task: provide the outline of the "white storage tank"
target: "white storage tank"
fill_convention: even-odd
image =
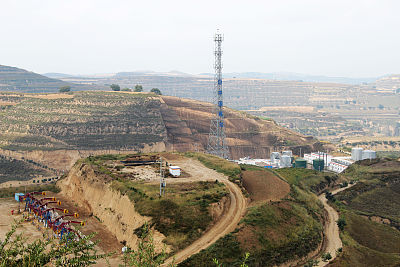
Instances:
[[[364,150],[362,153],[362,159],[375,159],[376,157],[376,152],[372,150]]]
[[[280,167],[282,168],[287,167],[291,167],[291,157],[287,155],[283,155],[281,158],[280,163]]]
[[[352,160],[354,161],[358,161],[363,159],[363,148],[352,148]]]
[[[271,155],[271,163],[276,163],[281,157],[279,152],[272,152]]]
[[[287,150],[289,151],[284,151],[283,150],[282,155],[286,155],[292,157],[293,155],[291,150]]]
[[[177,177],[179,177],[181,173],[181,168],[178,166],[169,166],[169,172],[172,176]]]

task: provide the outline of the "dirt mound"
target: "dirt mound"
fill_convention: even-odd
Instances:
[[[280,200],[286,196],[290,192],[290,188],[289,184],[285,182],[271,172],[260,170],[249,170],[243,172],[243,185],[249,193],[251,198],[252,202],[267,201],[276,201]]]

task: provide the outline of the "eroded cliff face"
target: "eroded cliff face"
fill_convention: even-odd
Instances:
[[[226,142],[232,159],[238,159],[242,157],[249,156],[255,158],[268,158],[271,152],[288,149],[292,150],[299,155],[300,147],[303,154],[315,150],[316,139],[308,137],[280,126],[274,120],[263,120],[242,112],[226,108],[224,110]],[[167,132],[167,150],[182,151],[204,151],[207,149],[213,106],[209,103],[169,96],[162,96],[160,110]]]
[[[72,199],[81,206],[98,218],[120,242],[126,241],[128,246],[136,249],[137,245],[138,237],[134,234],[134,230],[141,226],[146,222],[150,221],[151,217],[142,216],[136,211],[134,205],[127,196],[124,196],[110,188],[110,178],[102,174],[97,173],[93,168],[83,163],[73,165],[66,179],[61,180],[58,184],[62,189],[61,193]],[[165,236],[154,230],[154,240],[157,250],[161,250],[164,246],[162,242]]]

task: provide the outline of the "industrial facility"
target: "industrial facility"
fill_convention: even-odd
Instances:
[[[272,152],[269,159],[252,159],[248,157],[242,158],[236,161],[239,164],[255,165],[258,166],[271,169],[276,168],[286,168],[290,167],[301,168],[311,168],[318,171],[323,171],[325,170],[337,173],[341,173],[356,161],[367,159],[376,159],[376,152],[372,150],[364,150],[361,148],[352,148],[352,152],[351,156],[340,157],[336,157],[324,152],[314,152],[304,155],[303,159],[299,157],[295,159],[293,156],[292,151]]]

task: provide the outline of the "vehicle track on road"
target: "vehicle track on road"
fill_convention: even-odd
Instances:
[[[217,223],[210,228],[206,233],[187,247],[166,260],[162,266],[167,266],[173,262],[176,264],[181,262],[193,255],[208,247],[217,241],[218,239],[235,230],[242,217],[244,216],[247,206],[247,200],[238,186],[228,180],[228,177],[204,166],[199,161],[192,159],[184,159],[186,160],[173,161],[174,165],[178,165],[187,172],[192,175],[193,178],[188,178],[193,181],[204,180],[217,180],[224,183],[230,192],[230,205],[228,210]],[[178,182],[180,179],[176,179]]]

